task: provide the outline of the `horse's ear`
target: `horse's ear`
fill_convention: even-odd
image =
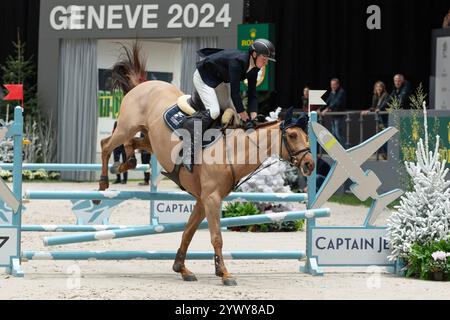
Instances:
[[[294,107],[290,107],[287,111],[285,117],[284,123],[287,125],[291,123],[293,114]]]
[[[307,114],[303,112],[302,112],[296,122],[295,126],[297,126],[304,130],[306,132],[308,124],[309,118]]]

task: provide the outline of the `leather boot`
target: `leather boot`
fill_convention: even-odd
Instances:
[[[184,147],[184,151],[188,151],[183,156],[183,165],[189,172],[193,173],[193,168],[195,156],[195,150],[194,150],[196,143],[201,147],[202,140],[203,134],[211,125],[214,120],[211,118],[209,110],[196,111],[193,115],[186,118],[182,125],[182,128],[188,131],[190,135],[190,145],[188,149],[187,146]]]

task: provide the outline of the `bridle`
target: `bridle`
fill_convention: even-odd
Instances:
[[[280,158],[282,158],[282,146],[284,145],[288,153],[289,157],[289,163],[297,167],[308,153],[312,153],[309,147],[296,151],[293,150],[287,139],[286,134],[286,129],[290,127],[293,127],[293,125],[289,126],[285,126],[283,122],[280,127],[281,132],[282,131],[280,147]],[[297,156],[302,153],[304,154],[300,157],[300,159],[297,159]]]
[[[297,151],[293,151],[287,139],[286,134],[286,129],[296,125],[291,125],[285,126],[283,121],[279,127],[282,132],[280,146],[279,157],[281,161],[286,161],[295,166],[299,164],[307,154],[311,152],[309,147]],[[243,180],[239,184],[237,180],[235,183],[236,177],[235,171],[231,161],[229,158],[230,164],[230,168],[232,176],[233,181],[233,185],[232,190],[234,190],[247,181],[256,174],[265,169],[271,166],[274,162],[270,163],[266,165],[261,168],[258,167],[254,172],[250,174]],[[289,154],[290,160],[288,161],[282,158],[282,145],[284,145]],[[253,141],[247,136],[250,142],[254,144],[258,150],[259,149],[259,145]],[[297,156],[302,153],[304,153],[298,161]],[[260,166],[263,164],[261,162]],[[229,154],[227,151],[227,155]]]

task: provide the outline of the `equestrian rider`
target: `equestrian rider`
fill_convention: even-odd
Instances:
[[[183,159],[183,164],[189,172],[193,172],[194,154],[194,136],[199,134],[201,138],[204,132],[209,128],[213,121],[219,117],[220,113],[220,105],[218,96],[215,89],[220,85],[225,84],[228,88],[228,95],[240,118],[245,124],[246,129],[254,126],[254,120],[257,115],[257,110],[258,106],[256,94],[256,88],[257,76],[260,69],[268,64],[268,60],[275,61],[275,47],[269,40],[263,39],[256,39],[249,48],[248,52],[232,49],[203,49],[199,51],[199,55],[206,57],[197,63],[197,68],[193,76],[193,81],[195,88],[205,107],[205,110],[198,111],[184,121],[182,128],[187,130],[190,134],[191,145],[190,152],[185,152]],[[242,100],[240,96],[240,82],[246,79],[248,82],[248,111],[250,115],[245,111]],[[198,123],[195,127],[198,132],[194,132],[194,123]],[[201,132],[196,128],[201,127]]]

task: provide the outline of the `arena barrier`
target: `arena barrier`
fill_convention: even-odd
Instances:
[[[360,165],[396,132],[396,128],[388,128],[355,147],[345,150],[327,129],[317,124],[317,114],[311,111],[309,131],[311,154],[317,164],[317,143],[321,144],[334,162],[330,171],[320,189],[316,192],[316,171],[308,179],[308,194],[285,194],[231,193],[225,200],[285,202],[307,201],[307,210],[287,212],[221,219],[222,226],[236,226],[306,219],[306,251],[246,251],[226,252],[225,257],[236,259],[306,259],[305,266],[299,270],[315,275],[323,275],[321,268],[331,266],[375,266],[386,267],[390,272],[402,273],[400,262],[388,261],[389,248],[385,238],[386,227],[373,224],[384,207],[402,194],[402,190],[397,189],[380,195],[376,193],[377,183],[376,175],[372,172],[362,170]],[[88,259],[113,260],[145,259],[154,260],[174,259],[176,253],[167,251],[21,251],[21,231],[41,231],[88,232],[84,234],[47,237],[43,240],[45,245],[66,244],[180,231],[184,229],[184,223],[159,223],[150,214],[150,224],[142,226],[126,226],[105,224],[95,225],[83,224],[90,219],[78,220],[79,225],[21,225],[23,202],[34,200],[59,200],[64,199],[88,201],[98,199],[103,203],[135,199],[151,201],[164,200],[188,200],[193,198],[188,194],[181,192],[158,192],[154,177],[158,175],[157,165],[152,165],[152,181],[150,192],[132,191],[26,191],[23,199],[22,192],[22,168],[46,168],[41,164],[22,164],[23,121],[21,107],[16,107],[14,124],[0,128],[0,138],[14,137],[13,193],[0,178],[0,198],[12,212],[9,223],[0,224],[0,267],[6,267],[8,272],[16,276],[24,276],[19,262],[30,260],[84,260]],[[329,216],[329,209],[319,208],[348,176],[354,183],[352,191],[361,201],[365,194],[369,194],[373,201],[362,226],[316,226],[316,218]],[[187,259],[212,259],[213,252],[188,252]],[[97,165],[67,165],[65,169],[76,170],[97,170]],[[205,228],[207,224],[203,222],[200,228]],[[64,165],[56,165],[63,171]],[[316,134],[321,137],[318,142]]]
[[[22,193],[22,169],[41,168],[50,170],[58,165],[60,170],[78,170],[78,165],[62,165],[22,164],[23,119],[21,107],[16,107],[13,124],[7,128],[7,137],[14,137],[13,193],[8,194],[9,190],[2,180],[1,184],[7,189],[0,188],[0,199],[15,199],[6,204],[13,209],[12,223],[0,225],[0,248],[0,267],[6,267],[8,272],[16,276],[24,276],[19,262],[36,259],[45,260],[82,260],[89,259],[112,260],[147,259],[174,259],[176,253],[163,251],[71,251],[67,252],[21,251],[21,231],[55,231],[94,232],[77,235],[66,235],[58,237],[48,237],[44,239],[45,245],[52,245],[146,235],[167,232],[178,232],[184,229],[184,223],[158,224],[152,224],[141,226],[87,225],[37,225],[23,226],[21,222],[23,204]],[[315,218],[326,217],[330,215],[329,209],[320,208],[306,210],[221,219],[221,227],[250,225],[258,223],[265,223],[291,221],[301,219],[307,219],[307,238],[306,251],[250,251],[224,252],[224,257],[239,259],[307,259],[304,271],[317,275],[322,274],[315,259],[310,257],[312,239],[310,235],[311,229],[315,224]],[[106,191],[74,191],[70,192],[54,191],[26,191],[24,199],[28,201],[33,199],[50,200],[73,199],[91,200],[95,199],[106,200],[127,200],[131,199],[150,200],[187,200],[192,198],[189,194],[181,192],[160,192]],[[225,200],[229,201],[236,200],[254,201],[297,202],[311,199],[305,194],[231,193]],[[213,252],[188,252],[187,259],[209,259],[213,257]],[[315,170],[308,182],[308,191],[310,196],[315,194]],[[80,170],[89,170],[98,169],[97,165],[79,165]],[[314,158],[317,151],[315,137],[311,138],[311,148]],[[206,228],[208,222],[204,221],[199,228]],[[317,117],[314,113],[310,119],[317,122]],[[144,167],[140,170],[149,170]]]

